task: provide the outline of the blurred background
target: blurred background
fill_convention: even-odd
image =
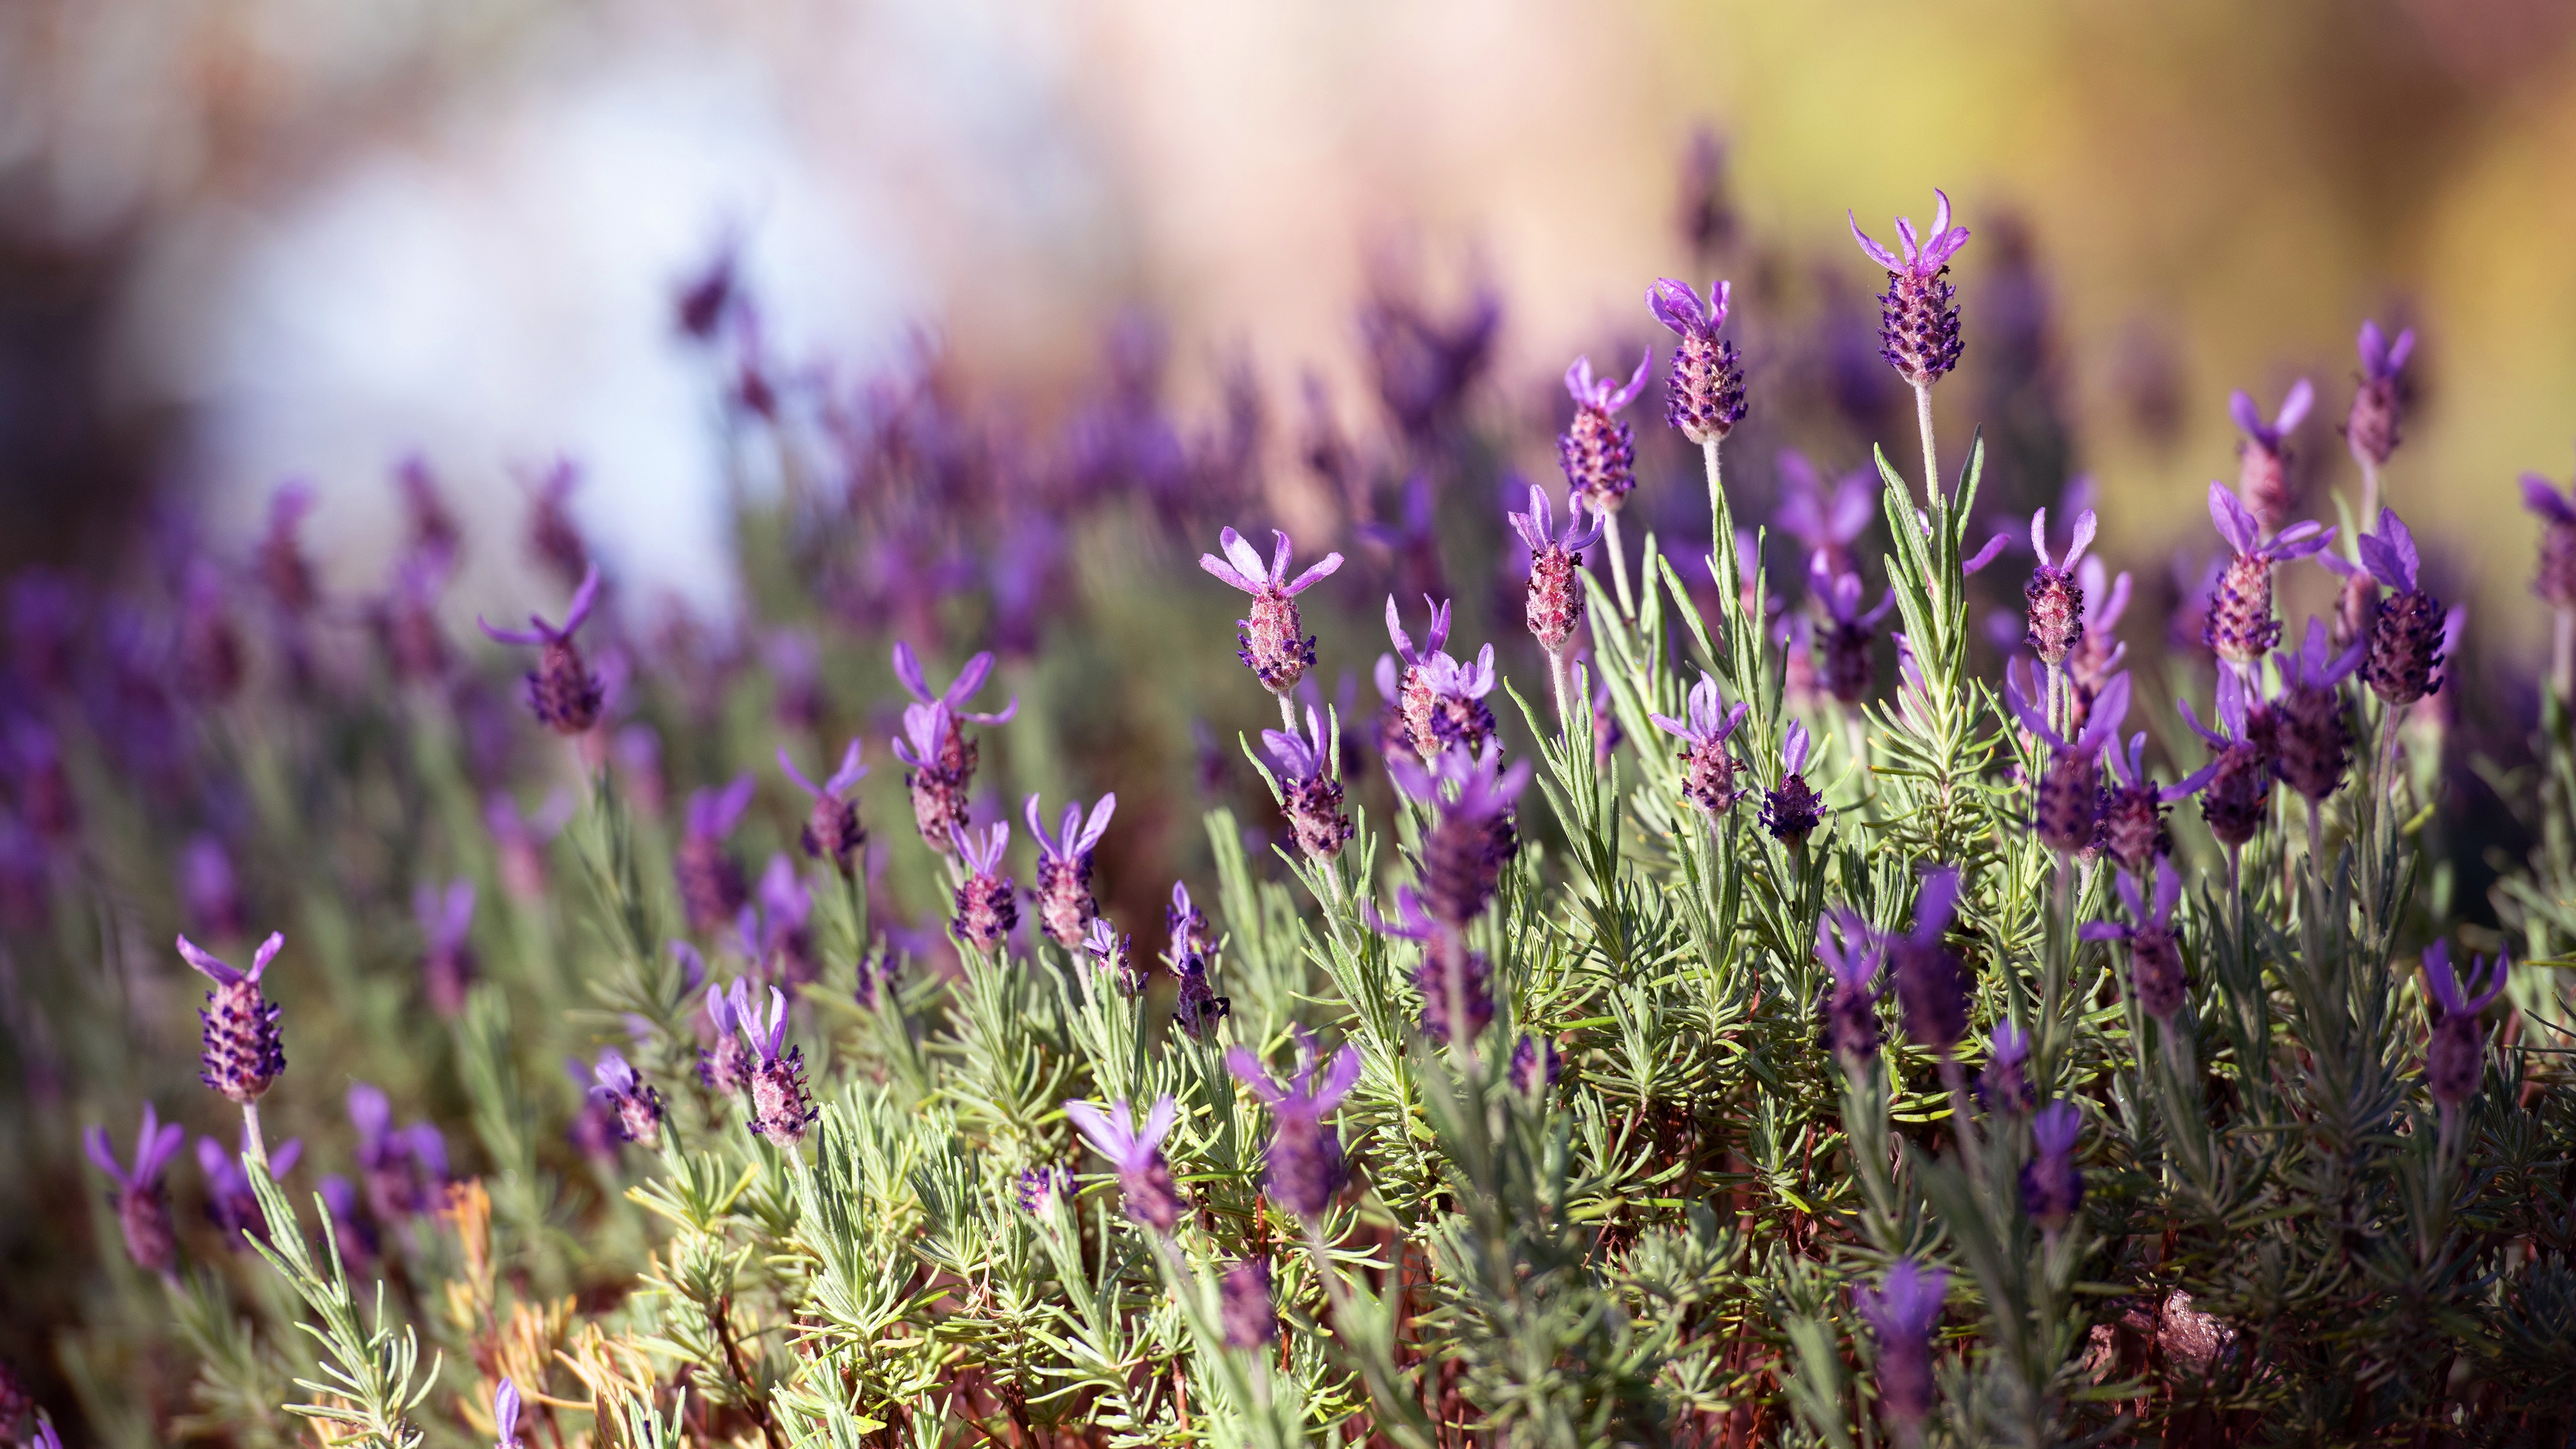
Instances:
[[[1032,411],[1099,366],[1099,336],[1121,311],[1145,308],[1167,328],[1175,396],[1213,397],[1222,359],[1245,362],[1284,414],[1310,371],[1346,411],[1364,406],[1354,305],[1376,270],[1407,259],[1436,283],[1486,282],[1509,304],[1491,375],[1528,394],[1579,351],[1643,344],[1642,286],[1657,274],[1724,265],[1752,328],[1768,308],[1865,314],[1876,277],[1846,240],[1844,209],[1881,233],[1943,185],[1978,238],[1959,264],[1974,385],[1941,390],[1945,429],[2007,428],[2035,406],[2063,425],[2067,468],[2094,472],[2108,532],[2152,549],[2197,528],[2207,479],[2233,476],[2230,388],[2271,401],[2303,374],[2324,392],[2304,452],[2339,484],[2350,468],[2334,435],[2364,315],[2418,325],[2417,404],[2390,495],[2477,566],[2485,603],[2521,588],[2532,525],[2512,508],[2514,473],[2576,466],[2576,273],[2562,259],[2576,224],[2576,8],[2541,0],[1894,4],[1250,3],[715,3],[346,5],[260,0],[166,7],[22,0],[0,12],[0,466],[8,559],[103,567],[147,499],[192,502],[218,537],[246,538],[282,480],[314,484],[313,541],[331,582],[375,579],[400,541],[392,465],[423,455],[470,519],[515,519],[538,472],[561,455],[586,469],[577,516],[629,580],[721,610],[735,597],[705,364],[670,324],[670,294],[723,247],[736,248],[773,357],[860,371],[903,353],[919,330]],[[469,558],[448,603],[459,617],[526,597],[529,563],[491,548]],[[1692,135],[1707,126],[1722,179],[1698,259],[1678,212]],[[1284,465],[1263,474],[1281,516],[1327,521],[1309,478]],[[1748,341],[1755,393],[1795,358]],[[2528,647],[2534,610],[2491,610]]]

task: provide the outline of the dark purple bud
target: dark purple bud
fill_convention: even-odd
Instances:
[[[1560,465],[1574,494],[1596,515],[1617,511],[1635,485],[1633,427],[1613,416],[1640,392],[1651,364],[1650,348],[1624,388],[1607,377],[1595,379],[1588,358],[1580,359],[1567,370],[1564,383],[1576,406],[1573,418],[1559,438]]]
[[[1358,1049],[1346,1044],[1332,1059],[1320,1083],[1316,1080],[1319,1052],[1311,1036],[1298,1029],[1301,1064],[1284,1088],[1269,1077],[1257,1055],[1239,1044],[1228,1051],[1225,1063],[1271,1110],[1275,1131],[1265,1154],[1265,1190],[1271,1201],[1310,1222],[1320,1222],[1345,1182],[1344,1160],[1337,1133],[1326,1120],[1357,1081],[1362,1065]]]
[[[1038,814],[1038,794],[1029,795],[1023,809],[1029,829],[1040,845],[1036,894],[1040,924],[1050,939],[1069,949],[1082,943],[1098,910],[1091,889],[1093,854],[1107,827],[1116,805],[1115,794],[1103,795],[1085,818],[1080,802],[1068,802],[1057,836],[1049,836]]]
[[[1510,1078],[1515,1089],[1533,1098],[1542,1096],[1555,1087],[1561,1077],[1562,1059],[1554,1039],[1524,1035],[1516,1045],[1510,1067]]]
[[[1872,1329],[1876,1350],[1876,1386],[1882,1413],[1898,1426],[1915,1425],[1930,1413],[1936,1395],[1932,1361],[1933,1337],[1941,1318],[1948,1274],[1941,1269],[1923,1269],[1910,1259],[1899,1259],[1889,1267],[1877,1292],[1858,1284],[1851,1290],[1855,1308]]]
[[[2033,703],[2015,677],[2016,668],[2008,667],[2005,691],[2009,709],[2051,753],[2036,786],[2033,830],[2049,848],[2070,856],[2098,847],[2104,788],[2099,758],[2105,748],[2115,743],[2129,703],[2131,682],[2125,672],[2106,682],[2083,727],[2069,737],[2051,726],[2042,707]]]
[[[1811,556],[1809,575],[1811,589],[1828,618],[1815,638],[1821,645],[1823,684],[1835,698],[1846,705],[1856,705],[1869,696],[1875,683],[1875,627],[1895,605],[1891,589],[1874,608],[1864,611],[1859,607],[1865,590],[1857,572],[1835,573],[1824,554]]]
[[[861,761],[861,741],[851,739],[837,769],[819,785],[805,777],[782,746],[777,757],[782,771],[807,794],[812,803],[800,836],[800,845],[811,858],[830,863],[846,880],[855,878],[868,836],[854,803],[846,797],[849,790],[868,773]]]
[[[988,830],[959,830],[953,839],[956,850],[968,873],[954,890],[952,928],[960,941],[978,950],[990,951],[1001,945],[1018,921],[1015,884],[998,870],[1010,836],[1008,822],[998,822]]]
[[[1742,364],[1736,345],[1717,336],[1727,317],[1732,283],[1716,281],[1704,300],[1686,282],[1659,278],[1646,295],[1651,312],[1678,336],[1668,380],[1666,421],[1693,443],[1703,444],[1724,438],[1746,413]]]
[[[2031,1043],[2029,1036],[2009,1020],[1999,1021],[1988,1041],[1988,1060],[1977,1085],[1980,1102],[1990,1112],[2016,1117],[2028,1115],[2036,1105],[2036,1091],[2027,1074]]]
[[[2357,340],[2362,367],[2360,382],[2343,428],[2350,450],[2357,461],[2368,467],[2384,467],[2401,442],[2400,426],[2406,395],[2403,369],[2415,339],[2411,329],[2402,331],[2391,345],[2375,321],[2364,321]]]
[[[2479,1015],[2500,996],[2510,976],[2510,959],[2500,955],[2491,968],[2484,958],[2473,957],[2464,978],[2453,969],[2447,941],[2437,941],[2425,949],[2422,957],[2431,1028],[2425,1056],[2426,1077],[2431,1096],[2447,1111],[2455,1111],[2475,1097],[2483,1081],[2486,1032]]]
[[[684,831],[673,857],[675,879],[691,930],[704,935],[734,921],[750,896],[741,866],[725,848],[725,842],[750,805],[755,778],[747,772],[720,791],[711,788],[694,791],[687,804]]]
[[[1272,694],[1286,694],[1315,662],[1314,639],[1303,634],[1294,596],[1339,569],[1343,556],[1333,552],[1291,580],[1288,575],[1292,544],[1284,532],[1273,531],[1276,543],[1272,560],[1265,567],[1257,551],[1229,526],[1221,531],[1220,544],[1225,556],[1202,555],[1200,565],[1206,572],[1253,596],[1246,618],[1238,621],[1239,657]]]
[[[2330,647],[2323,621],[2312,620],[2303,649],[2283,659],[2287,688],[2270,709],[2274,727],[2273,771],[2279,780],[2310,801],[2321,801],[2338,789],[2349,768],[2352,738],[2348,722],[2348,706],[2339,685],[2361,664],[2367,645],[2358,641],[2339,658],[2329,658]]]
[[[2043,663],[2059,666],[2084,639],[2084,593],[2077,575],[2078,562],[2095,534],[2095,515],[2088,509],[2076,517],[2070,547],[2062,557],[2051,561],[2046,539],[2047,509],[2041,508],[2032,516],[2031,537],[2038,564],[2025,587],[2026,620],[2025,643]]]
[[[1177,1103],[1168,1095],[1158,1098],[1141,1125],[1135,1124],[1129,1104],[1121,1098],[1105,1110],[1094,1103],[1075,1101],[1064,1102],[1065,1110],[1085,1139],[1113,1165],[1119,1181],[1125,1214],[1130,1220],[1160,1234],[1169,1235],[1188,1206],[1175,1185],[1160,1146],[1177,1120]]]
[[[1911,934],[1891,939],[1886,946],[1893,965],[1902,1023],[1910,1039],[1945,1057],[1966,1037],[1972,982],[1960,957],[1943,943],[1952,921],[1960,885],[1959,872],[1951,866],[1926,870],[1916,901],[1917,924]]]
[[[1863,252],[1888,272],[1889,288],[1881,297],[1880,353],[1912,387],[1926,387],[1954,368],[1963,350],[1954,289],[1946,279],[1949,261],[1970,238],[1967,229],[1951,227],[1949,198],[1936,188],[1937,211],[1928,235],[1919,240],[1909,218],[1896,220],[1902,256],[1887,250],[1858,229],[1856,217],[1850,218],[1851,229]]]
[[[1792,720],[1783,740],[1783,771],[1779,785],[1766,792],[1760,815],[1760,824],[1776,839],[1794,849],[1801,847],[1826,814],[1823,798],[1809,786],[1802,772],[1809,756],[1809,740],[1803,722]]]
[[[274,933],[256,949],[252,968],[244,973],[205,952],[181,935],[176,943],[180,956],[216,983],[199,1015],[203,1024],[202,1081],[230,1100],[245,1105],[256,1101],[286,1066],[278,1024],[283,1007],[267,1002],[258,990],[262,973],[284,944],[282,934]]]
[[[1724,814],[1748,789],[1737,782],[1741,767],[1729,748],[1729,740],[1750,710],[1741,700],[1730,706],[1724,702],[1714,679],[1704,670],[1687,697],[1687,720],[1649,714],[1650,722],[1687,742],[1680,758],[1685,767],[1683,795],[1689,803],[1713,816]]]
[[[167,1273],[176,1266],[177,1240],[162,1179],[168,1163],[184,1143],[185,1129],[177,1123],[160,1124],[154,1106],[145,1103],[130,1169],[118,1161],[105,1129],[92,1126],[84,1136],[84,1145],[90,1160],[111,1178],[117,1188],[112,1197],[131,1260],[145,1271]]]
[[[2186,701],[2177,702],[2189,723],[2215,749],[2215,757],[2194,778],[2202,782],[2202,815],[2222,845],[2239,847],[2251,840],[2269,816],[2277,726],[2271,707],[2249,699],[2246,687],[2234,669],[2221,669],[2217,693],[2221,730],[2212,730],[2201,723]]]
[[[1585,602],[1579,574],[1581,553],[1600,538],[1605,519],[1596,513],[1586,522],[1580,493],[1568,497],[1568,519],[1561,533],[1554,530],[1551,506],[1545,491],[1533,483],[1529,490],[1529,512],[1507,514],[1508,521],[1532,553],[1525,605],[1525,623],[1543,650],[1551,654],[1560,653],[1570,642],[1580,622]]]
[[[2084,1179],[2074,1160],[2082,1128],[2082,1110],[2069,1101],[2057,1101],[2039,1109],[2032,1121],[2035,1154],[2021,1169],[2019,1182],[2024,1211],[2050,1235],[2062,1231],[2079,1210],[2084,1194]]]
[[[1022,1210],[1036,1216],[1044,1217],[1050,1213],[1058,1202],[1070,1200],[1075,1190],[1074,1178],[1070,1169],[1060,1166],[1040,1166],[1021,1170],[1016,1183],[1016,1196]]]
[[[1266,1259],[1242,1259],[1224,1274],[1220,1287],[1220,1318],[1226,1346],[1240,1350],[1260,1350],[1277,1338],[1277,1318],[1271,1297],[1271,1273]]]

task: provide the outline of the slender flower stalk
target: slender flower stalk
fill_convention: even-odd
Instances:
[[[1915,392],[1925,475],[1925,502],[1928,507],[1940,497],[1941,489],[1930,402],[1930,387],[1956,365],[1963,348],[1954,288],[1946,279],[1949,262],[1970,238],[1967,229],[1950,226],[1951,204],[1945,193],[1936,189],[1937,208],[1929,233],[1919,239],[1909,218],[1895,219],[1902,255],[1889,251],[1860,230],[1855,217],[1846,212],[1853,236],[1865,254],[1888,272],[1888,289],[1881,297],[1880,352]]]

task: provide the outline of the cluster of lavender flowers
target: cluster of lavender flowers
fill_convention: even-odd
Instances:
[[[2301,495],[2309,381],[2268,417],[2240,392],[2238,480],[2207,495],[2221,560],[2176,640],[2123,639],[2133,583],[2082,490],[1996,526],[1983,445],[1942,476],[1929,391],[1973,361],[1955,266],[1975,258],[1941,193],[1932,226],[1858,244],[1886,283],[1859,355],[1915,394],[1921,479],[1888,462],[1831,478],[1785,451],[1765,536],[1760,469],[1723,465],[1795,400],[1779,323],[1718,282],[1654,281],[1636,327],[1669,332],[1662,428],[1634,420],[1655,351],[1622,380],[1575,360],[1553,420],[1469,406],[1502,316],[1487,290],[1452,317],[1381,276],[1362,323],[1385,436],[1354,439],[1314,383],[1299,446],[1351,541],[1306,565],[1279,528],[1266,557],[1230,524],[1259,514],[1262,396],[1236,368],[1212,430],[1168,413],[1160,333],[1131,318],[1053,442],[1021,439],[926,361],[859,386],[777,356],[730,261],[691,281],[675,320],[709,364],[744,462],[791,460],[777,505],[745,505],[746,571],[780,622],[731,629],[672,610],[655,626],[581,539],[568,467],[533,480],[527,551],[566,612],[488,638],[538,652],[514,708],[501,655],[456,649],[438,608],[467,536],[425,465],[398,474],[410,534],[382,595],[344,607],[301,547],[312,494],[287,489],[246,555],[190,542],[158,624],[43,574],[13,584],[0,708],[0,997],[27,1103],[77,1102],[111,1307],[70,1306],[44,1395],[102,1436],[277,1438],[280,1409],[345,1442],[639,1443],[2006,1442],[2564,1438],[2576,1343],[2565,1144],[2576,1139],[2566,991],[2537,968],[2576,937],[2576,501],[2528,478],[2559,649],[2540,715],[2535,846],[2478,925],[2449,860],[2465,621],[2398,512],[2411,338],[2365,326],[2345,435],[2363,487],[2354,531]],[[1252,774],[1200,761],[1204,836],[1174,828],[1189,716],[1235,721]],[[1154,560],[1213,536],[1199,570],[1247,598],[1225,663],[1226,596],[1181,565],[1101,584],[1099,556]],[[198,1086],[162,1060],[192,968]],[[1564,492],[1494,466],[1552,430]],[[16,1377],[0,1377],[0,1431],[50,1439]],[[128,923],[169,919],[178,962],[127,950]],[[1357,666],[1374,652],[1378,712],[1356,718]],[[2331,613],[2288,628],[2282,601],[2333,597]],[[2028,574],[1994,568],[2026,531]]]

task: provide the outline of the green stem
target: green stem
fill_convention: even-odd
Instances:
[[[1929,383],[1919,382],[1914,385],[1925,475],[1925,501],[1927,509],[1940,497],[1938,468]]]
[[[1615,509],[1603,514],[1606,531],[1604,541],[1610,554],[1616,599],[1622,619],[1633,619],[1636,613],[1629,581],[1619,520],[1620,514]]]

